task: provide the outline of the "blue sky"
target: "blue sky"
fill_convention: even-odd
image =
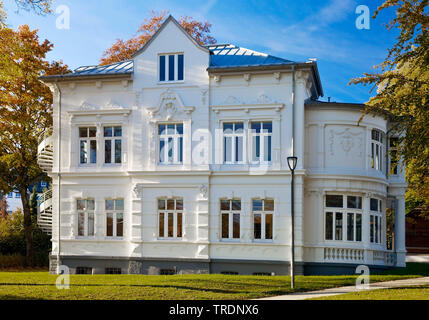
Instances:
[[[368,87],[348,85],[351,78],[359,76],[384,60],[388,49],[392,46],[397,35],[396,30],[388,31],[384,25],[394,17],[393,9],[383,13],[375,20],[371,19],[370,30],[358,30],[354,24],[358,16],[355,12],[357,5],[368,5],[371,17],[381,0],[274,0],[270,1],[252,0],[208,0],[204,1],[186,0],[177,1],[171,0],[144,1],[134,0],[55,0],[54,9],[60,5],[67,5],[70,9],[70,30],[60,30],[56,28],[57,15],[39,16],[22,11],[16,12],[15,0],[5,0],[5,5],[8,12],[8,25],[13,28],[26,23],[33,29],[37,28],[41,39],[49,39],[55,46],[47,58],[57,60],[61,59],[74,69],[82,65],[98,64],[102,53],[118,38],[127,39],[135,33],[143,20],[150,15],[151,10],[159,11],[166,10],[176,18],[185,15],[212,23],[212,34],[219,43],[230,43],[295,61],[306,61],[310,58],[317,58],[320,73],[325,95],[324,101],[330,96],[333,101],[350,102],[366,102],[370,95]]]

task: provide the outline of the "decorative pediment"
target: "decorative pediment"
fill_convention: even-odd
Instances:
[[[107,103],[103,104],[98,104],[96,105],[92,103],[87,100],[85,100],[81,103],[79,107],[81,111],[92,110],[113,110],[124,109],[124,107],[111,98]]]
[[[284,104],[278,102],[274,100],[270,97],[262,93],[255,101],[243,102],[238,98],[234,96],[230,96],[220,105],[212,106],[213,111],[217,113],[221,111],[234,110],[242,110],[247,113],[253,109],[273,109],[277,112],[284,108]]]
[[[169,121],[175,119],[182,119],[190,115],[195,109],[194,107],[185,106],[179,95],[171,89],[169,88],[160,95],[158,106],[154,108],[146,108],[151,118],[159,120],[165,120]]]
[[[80,108],[80,110],[84,111],[87,110],[96,110],[97,108],[98,107],[92,104],[86,100],[85,100],[81,103]]]

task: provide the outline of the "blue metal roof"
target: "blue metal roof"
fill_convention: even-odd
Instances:
[[[291,64],[295,63],[292,61],[276,57],[270,55],[245,48],[236,46],[231,44],[224,44],[220,45],[212,45],[206,46],[210,51],[212,53],[210,65],[211,68],[224,68],[241,67],[254,66],[275,65],[280,65]]]
[[[128,60],[108,65],[94,66],[83,66],[75,69],[72,75],[91,75],[108,74],[131,73],[133,73],[133,60]]]

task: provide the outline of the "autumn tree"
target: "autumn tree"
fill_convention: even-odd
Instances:
[[[387,26],[388,30],[397,29],[399,34],[393,47],[389,50],[384,62],[376,67],[372,73],[364,73],[363,77],[354,79],[350,82],[356,84],[372,85],[377,94],[366,103],[365,113],[381,115],[388,117],[394,125],[392,133],[401,135],[397,144],[396,158],[404,158],[406,165],[406,173],[409,186],[407,194],[407,205],[419,206],[427,215],[429,211],[429,25],[428,6],[429,0],[386,0],[376,11],[373,18],[377,17],[381,11],[391,8],[396,9],[396,16]],[[391,156],[395,156],[392,152]]]
[[[0,220],[9,218],[8,217],[8,211],[7,213],[8,206],[6,196],[4,196],[0,194]]]
[[[39,76],[55,73],[63,73],[68,72],[68,67],[59,63],[48,63],[45,59],[48,52],[52,49],[53,45],[47,40],[40,43],[36,30],[31,30],[27,25],[19,26],[17,31],[7,28],[0,29],[0,92],[0,192],[6,194],[13,190],[17,190],[21,196],[24,218],[24,229],[27,249],[26,260],[29,266],[33,266],[33,233],[30,204],[28,192],[29,187],[41,180],[42,172],[37,163],[37,156],[38,140],[41,135],[52,126],[52,95],[50,89],[39,80]]]
[[[52,12],[51,8],[52,4],[52,0],[15,0],[15,3],[18,9],[22,9],[28,11],[32,11],[40,15],[47,14]],[[1,0],[0,1],[0,28],[5,27],[5,23],[7,18],[6,10],[5,10],[3,1]]]
[[[131,59],[133,54],[141,48],[156,32],[165,20],[168,12],[164,11],[158,13],[151,11],[151,17],[144,20],[134,36],[127,40],[117,39],[115,43],[108,49],[104,52],[100,62],[104,65]],[[178,21],[187,32],[199,43],[203,45],[216,43],[216,41],[210,34],[211,23],[207,22],[199,22],[188,16],[183,16]]]

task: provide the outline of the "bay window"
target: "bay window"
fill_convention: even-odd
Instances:
[[[382,201],[378,199],[372,198],[370,200],[370,241],[371,243],[380,244],[381,242],[382,219]]]

